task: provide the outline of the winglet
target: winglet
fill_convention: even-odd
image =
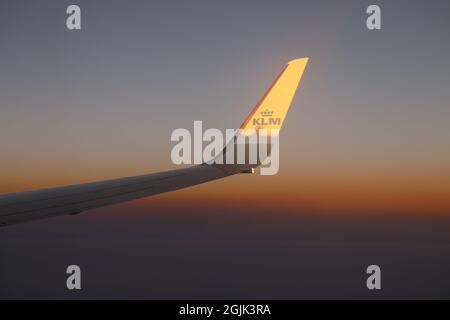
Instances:
[[[286,116],[299,83],[308,62],[309,58],[305,57],[305,58],[296,59],[291,61],[286,65],[270,87],[246,119],[240,128],[244,132],[252,130],[267,129],[268,132],[278,132],[282,125]]]

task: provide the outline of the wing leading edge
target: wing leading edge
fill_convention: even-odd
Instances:
[[[239,173],[248,172],[250,167],[238,165],[201,164],[196,166],[163,172],[123,178],[73,185],[13,193],[0,195],[0,226],[4,226],[58,215],[71,214],[76,214],[87,210],[137,199],[162,193],[176,190],[222,178]],[[240,129],[249,129],[253,124],[257,124],[257,129],[264,128],[261,124],[253,120],[258,113],[269,110],[284,120],[308,60],[308,58],[294,60],[288,63],[272,85],[244,122]],[[273,123],[267,125],[266,130],[280,129],[282,121],[275,128]]]
[[[0,225],[7,225],[64,214],[75,214],[87,210],[128,201],[179,189],[226,177],[231,174],[216,167],[207,165],[200,165],[192,167],[158,173],[74,185],[7,194],[0,197]]]

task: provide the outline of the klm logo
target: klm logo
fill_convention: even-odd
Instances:
[[[256,126],[264,126],[277,125],[281,125],[281,119],[279,118],[272,118],[273,113],[274,112],[267,109],[264,111],[260,112],[261,116],[260,118],[253,118],[253,125]]]

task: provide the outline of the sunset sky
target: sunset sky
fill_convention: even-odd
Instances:
[[[307,217],[330,216],[343,229],[355,224],[366,226],[373,222],[383,228],[389,225],[416,244],[435,235],[432,220],[441,228],[431,247],[448,256],[450,251],[450,1],[0,1],[0,193],[122,177],[176,168],[169,159],[173,144],[169,139],[174,128],[192,129],[194,120],[202,120],[205,128],[237,128],[288,61],[300,57],[311,57],[281,133],[280,173],[277,176],[241,175],[184,190],[140,200],[114,207],[95,210],[74,217],[64,217],[1,230],[0,279],[7,283],[0,296],[55,295],[61,294],[55,289],[31,289],[15,276],[20,259],[12,262],[11,257],[19,249],[29,252],[49,248],[48,260],[66,261],[53,243],[60,241],[75,248],[74,255],[88,249],[89,243],[79,239],[96,239],[94,235],[104,220],[112,232],[104,231],[104,236],[113,238],[114,230],[126,238],[123,243],[136,245],[146,233],[143,231],[142,221],[166,227],[174,224],[177,231],[182,227],[176,223],[181,216],[195,238],[195,227],[188,222],[190,215],[196,222],[205,218],[218,230],[232,227],[231,221],[222,225],[218,221],[229,214],[237,217],[241,214],[255,220],[259,211],[269,224],[257,229],[261,236],[271,223],[284,225],[275,218],[282,215],[300,224],[307,211]],[[82,8],[82,31],[67,31],[65,9],[74,2]],[[382,31],[369,31],[365,25],[367,5],[375,3],[382,8]],[[177,291],[176,285],[154,297],[194,297],[207,295],[209,291]],[[400,217],[420,221],[411,228],[428,225],[421,237],[413,238]],[[106,242],[95,246],[105,260],[118,261],[121,255],[116,252],[112,259]],[[229,234],[247,234],[242,226],[250,222],[239,216],[240,230],[229,230]],[[222,295],[215,290],[213,296],[229,297],[238,290],[228,286]],[[430,293],[447,295],[450,293],[448,280],[442,291]],[[369,242],[386,244],[381,236],[374,236]],[[92,264],[94,252],[79,258]],[[138,260],[145,250],[128,254]],[[163,271],[164,254],[160,252],[158,263]],[[31,246],[32,234],[43,241]],[[322,234],[321,222],[310,222]],[[31,263],[35,257],[32,253],[22,259]],[[416,262],[422,258],[411,253],[408,257]],[[268,231],[275,238],[284,231]],[[94,291],[93,296],[103,296],[106,291]],[[58,231],[53,237],[47,233],[57,227]],[[285,295],[296,297],[294,288]],[[386,261],[390,260],[377,248],[379,254]],[[432,261],[427,269],[436,271]],[[355,215],[358,222],[347,222]],[[448,259],[439,265],[450,266]],[[141,231],[133,233],[133,224]],[[207,244],[209,235],[201,235]],[[242,262],[252,270],[251,262]],[[395,216],[395,223],[385,217]],[[130,292],[140,297],[140,290]],[[328,221],[326,230],[333,230]],[[350,290],[349,296],[358,294]]]

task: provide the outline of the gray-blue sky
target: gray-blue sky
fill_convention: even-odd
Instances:
[[[165,2],[132,1],[125,6],[122,1],[79,1],[82,11],[82,32],[71,32],[65,29],[65,9],[69,1],[41,1],[38,5],[31,1],[2,1],[1,8],[0,34],[2,46],[0,83],[2,137],[13,136],[25,146],[35,144],[39,140],[53,137],[55,144],[62,148],[63,140],[55,140],[55,134],[63,128],[69,144],[100,145],[111,148],[117,143],[140,146],[146,143],[149,149],[160,148],[159,139],[166,139],[172,129],[189,125],[196,119],[205,121],[207,125],[219,127],[236,127],[284,64],[294,57],[310,56],[311,60],[302,95],[288,119],[290,123],[302,125],[301,134],[326,136],[339,145],[351,140],[355,145],[369,140],[374,149],[381,148],[388,140],[392,148],[403,146],[406,152],[412,152],[411,140],[422,139],[436,150],[443,148],[449,135],[447,126],[450,76],[449,45],[450,13],[448,1],[381,1],[383,30],[370,33],[365,27],[365,10],[369,1],[261,1],[225,2],[213,1]],[[296,126],[291,125],[286,134],[286,141],[294,141],[298,133]],[[159,133],[158,140],[152,143],[147,137]],[[329,147],[330,142],[317,139],[317,143]],[[7,140],[1,143],[16,151]],[[359,129],[361,139],[353,135]]]
[[[54,272],[70,260],[68,255],[93,268],[97,279],[86,296],[146,297],[146,284],[132,277],[130,290],[115,294],[108,285],[110,276],[132,274],[135,263],[151,268],[153,260],[159,262],[147,280],[162,276],[148,295],[152,297],[251,297],[254,291],[257,297],[311,297],[370,296],[357,285],[364,275],[355,274],[371,257],[360,241],[360,234],[368,234],[363,242],[387,267],[392,286],[385,295],[391,297],[446,296],[450,293],[447,279],[440,285],[433,284],[448,271],[448,216],[427,220],[425,215],[416,220],[408,216],[364,218],[366,213],[380,213],[374,204],[383,203],[385,209],[396,209],[396,200],[408,210],[423,203],[419,211],[425,214],[429,205],[450,207],[445,197],[450,186],[450,125],[450,4],[448,0],[420,1],[72,1],[0,1],[0,193],[25,188],[129,175],[170,167],[171,130],[194,125],[192,120],[204,120],[205,127],[236,128],[288,60],[309,55],[310,61],[282,133],[281,175],[262,181],[256,177],[242,177],[179,194],[194,198],[175,208],[157,207],[152,213],[152,202],[95,211],[82,216],[15,227],[1,232],[0,278],[3,282],[0,297],[45,297],[66,296],[58,287],[59,280],[37,267],[38,278],[25,274],[28,266],[38,262]],[[336,216],[337,231],[319,216],[312,218],[298,208],[317,201],[332,209],[351,199],[366,206],[358,219]],[[254,188],[269,183],[288,195],[279,202],[266,199],[269,216],[256,230],[252,223],[259,220],[257,210],[241,217],[246,200],[251,203],[267,197]],[[236,203],[221,214],[235,213],[223,223],[210,215],[213,209],[194,203],[206,195],[222,204]],[[65,7],[76,2],[82,9],[82,31],[68,31],[65,27]],[[382,31],[368,31],[365,26],[365,8],[374,2],[382,8]],[[336,267],[347,275],[334,284],[345,287],[327,294],[327,281],[335,278]],[[287,218],[279,208],[280,202],[290,204],[298,215]],[[193,288],[190,281],[174,282],[182,274],[189,274],[204,287]],[[202,232],[207,229],[225,233],[218,246],[216,237]],[[220,267],[223,260],[233,257],[239,260],[229,269]],[[166,205],[180,200],[175,193],[161,198]],[[191,256],[176,257],[177,251],[196,247]],[[425,273],[432,274],[430,282],[409,280]],[[247,243],[240,249],[233,244],[233,236]],[[305,239],[303,224],[311,226],[311,238]],[[348,233],[351,239],[333,247],[336,239],[345,239]],[[219,280],[206,273],[216,267]],[[268,284],[257,285],[260,277],[270,279]],[[41,284],[48,280],[49,286],[30,287],[26,284]],[[335,262],[342,256],[348,257],[348,263]],[[298,258],[292,246],[302,246]],[[252,269],[267,265],[252,277]],[[426,265],[411,268],[409,261]],[[196,232],[201,232],[201,242],[195,240]],[[136,274],[144,278],[144,266]],[[439,225],[438,236],[434,236],[435,225]],[[404,220],[413,227],[402,228]],[[308,279],[304,285],[294,279]],[[250,285],[240,289],[239,281]],[[261,253],[271,244],[268,255]],[[48,249],[44,256],[34,254]],[[123,258],[122,264],[110,266]],[[310,260],[303,266],[302,257]]]

